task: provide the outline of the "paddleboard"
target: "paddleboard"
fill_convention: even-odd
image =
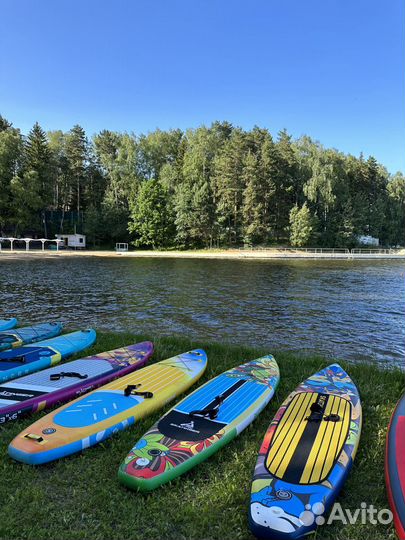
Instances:
[[[386,444],[385,469],[385,474],[388,498],[394,517],[394,523],[398,536],[401,540],[405,540],[405,393],[399,401],[392,415],[387,435]]]
[[[18,322],[16,318],[11,318],[9,319],[3,319],[5,320],[0,319],[0,331],[8,330],[9,329],[14,328],[17,324]]]
[[[338,364],[333,364],[307,379],[286,399],[273,420],[266,434],[260,450],[253,478],[249,516],[250,528],[257,537],[281,540],[300,538],[316,529],[317,525],[324,522],[324,515],[328,512],[344,482],[350,469],[357,450],[361,431],[362,413],[358,390],[349,376]]]
[[[57,404],[63,403],[77,397],[109,382],[119,377],[124,376],[144,366],[153,353],[153,345],[150,341],[135,344],[76,360],[40,371],[0,385],[0,424],[17,419],[22,415],[43,410]]]
[[[91,329],[74,332],[38,342],[36,345],[27,345],[7,351],[0,352],[0,383],[49,367],[60,362],[60,360],[79,352],[90,346],[95,342],[96,336],[96,332]]]
[[[54,337],[58,335],[62,332],[63,327],[63,323],[50,322],[52,323],[43,323],[27,327],[0,332],[0,351],[18,347],[31,343]]]
[[[271,399],[279,382],[279,371],[276,361],[269,355],[229,370],[211,380],[181,401],[157,422],[135,445],[121,466],[118,475],[120,481],[130,488],[149,491],[175,478],[203,461],[233,439],[253,421]]]
[[[127,376],[120,378],[85,395],[43,417],[19,434],[9,445],[9,455],[19,461],[30,464],[43,464],[83,450],[103,441],[117,432],[126,428],[164,405],[189,388],[204,372],[207,362],[207,356],[203,350],[194,350],[154,364],[153,364]]]

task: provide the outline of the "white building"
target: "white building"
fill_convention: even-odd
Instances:
[[[64,243],[59,246],[62,247],[81,248],[85,248],[86,246],[86,236],[81,234],[58,234],[57,233],[56,238],[62,240],[63,242]]]
[[[360,244],[370,246],[379,246],[379,239],[371,236],[369,235],[359,235],[358,237],[357,235],[357,240]]]

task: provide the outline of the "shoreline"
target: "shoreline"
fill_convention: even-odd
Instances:
[[[100,257],[159,258],[217,259],[244,260],[299,259],[344,260],[361,260],[386,259],[405,260],[405,249],[395,253],[345,253],[328,250],[321,252],[301,251],[290,249],[276,249],[256,250],[229,249],[209,250],[170,251],[156,250],[136,250],[125,252],[117,252],[113,250],[43,250],[12,250],[4,249],[0,251],[0,258],[39,258],[72,257]]]

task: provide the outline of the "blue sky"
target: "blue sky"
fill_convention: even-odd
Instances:
[[[256,124],[267,127],[274,133],[284,127],[296,137],[305,133],[325,144],[356,155],[362,151],[367,155],[372,154],[392,172],[405,169],[405,127],[404,8],[402,0],[178,0],[2,0],[0,10],[0,113],[26,132],[36,120],[46,129],[69,129],[75,123],[81,124],[90,135],[103,128],[124,131],[145,132],[157,128],[192,127],[224,119],[248,129]]]

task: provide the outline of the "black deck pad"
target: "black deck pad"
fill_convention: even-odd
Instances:
[[[175,410],[174,409],[159,421],[158,426],[159,431],[164,435],[170,438],[182,441],[200,441],[209,438],[217,433],[226,426],[226,424],[200,416],[194,416]]]

